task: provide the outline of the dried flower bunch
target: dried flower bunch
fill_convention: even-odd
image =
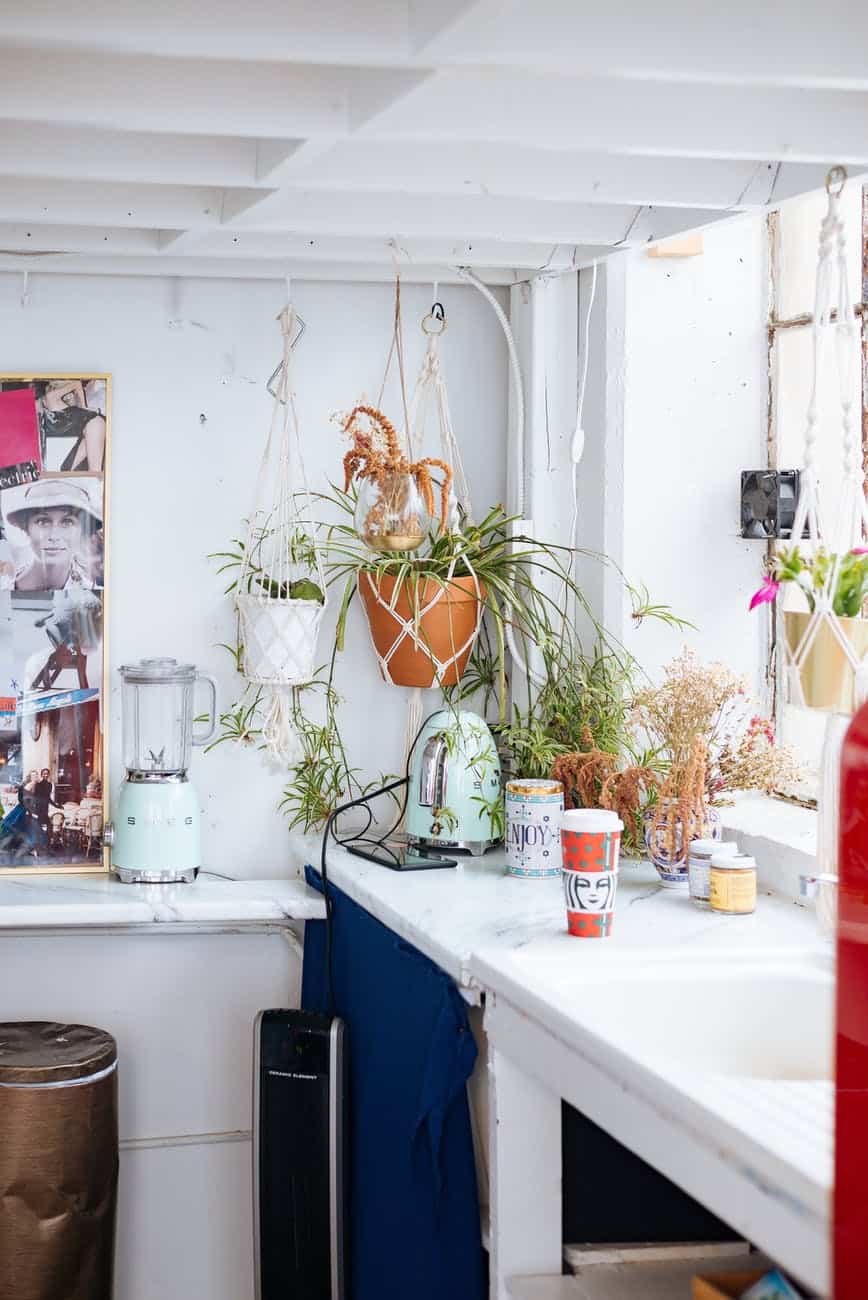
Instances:
[[[716,799],[727,792],[738,790],[759,790],[768,793],[784,784],[789,784],[798,777],[798,765],[789,750],[776,745],[774,727],[770,720],[754,714],[742,734],[731,736],[717,755],[707,779],[711,798]]]
[[[701,737],[695,736],[687,763],[684,767],[670,769],[663,783],[655,809],[652,832],[655,839],[662,830],[664,844],[671,860],[676,860],[680,843],[682,853],[693,839],[710,837],[711,825],[708,813],[709,803],[706,781],[708,746]]]
[[[686,771],[694,757],[694,747],[697,737],[705,741],[710,755],[720,750],[744,711],[747,695],[744,680],[721,663],[701,664],[692,652],[686,650],[667,665],[662,683],[639,692],[634,699],[632,713],[633,725],[645,731],[665,759],[669,771]]]
[[[552,778],[561,782],[564,788],[564,804],[567,809],[582,807],[610,809],[617,812],[624,825],[622,845],[625,854],[640,852],[642,844],[642,811],[651,795],[660,788],[660,776],[650,767],[633,764],[619,770],[618,756],[594,747],[590,732],[587,728],[581,740],[589,747],[582,751],[560,755],[553,764]]]
[[[398,435],[393,425],[381,411],[369,405],[359,404],[342,421],[343,432],[353,441],[343,460],[345,476],[344,492],[348,491],[353,479],[375,484],[379,490],[376,499],[366,511],[360,525],[362,539],[375,550],[396,548],[387,539],[389,533],[399,531],[401,541],[412,543],[397,549],[413,549],[424,540],[425,524],[413,507],[411,496],[415,484],[430,519],[438,518],[430,467],[441,469],[443,476],[440,486],[439,532],[445,531],[453,473],[447,462],[433,458],[410,462],[401,447]]]
[[[743,679],[720,663],[701,664],[690,651],[685,651],[667,666],[662,684],[637,693],[632,710],[633,725],[647,733],[666,769],[666,778],[660,790],[658,823],[665,828],[673,852],[679,821],[684,830],[686,842],[707,826],[707,807],[725,802],[725,796],[737,790],[760,790],[768,792],[796,775],[798,767],[788,749],[776,747],[772,723],[756,714]]]

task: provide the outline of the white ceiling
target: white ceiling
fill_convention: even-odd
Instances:
[[[845,162],[853,173],[868,170],[868,7],[863,0],[727,0],[407,0],[32,0],[26,5],[0,0],[0,269],[122,271],[161,274],[384,276],[398,251],[406,275],[426,277],[469,264],[493,281],[508,282],[536,269],[585,264],[613,249],[656,240],[820,186],[830,163]]]

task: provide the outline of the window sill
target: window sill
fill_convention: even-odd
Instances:
[[[747,794],[738,797],[734,805],[720,809],[725,838],[736,838],[741,850],[756,857],[760,884],[775,893],[799,902],[799,875],[816,871],[817,837],[817,811],[763,795]]]

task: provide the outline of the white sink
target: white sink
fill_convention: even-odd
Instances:
[[[647,964],[638,980],[636,968],[610,969],[598,979],[585,975],[578,987],[562,990],[582,1026],[597,1037],[664,1072],[674,1068],[696,1074],[714,1073],[740,1077],[794,1081],[825,1080],[832,1078],[834,1033],[834,983],[831,973],[812,963],[801,966],[712,962]]]

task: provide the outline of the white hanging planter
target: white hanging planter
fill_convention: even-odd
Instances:
[[[290,305],[279,316],[283,341],[283,357],[277,380],[271,424],[259,472],[255,503],[248,524],[235,598],[241,654],[240,669],[247,680],[264,690],[262,738],[265,747],[274,760],[291,765],[300,756],[301,744],[296,730],[291,689],[310,683],[316,672],[316,640],[326,604],[326,582],[303,460],[297,414],[290,379],[292,339],[298,319]],[[321,595],[321,599],[310,598],[310,590]],[[293,588],[300,588],[304,594],[292,595]]]
[[[289,687],[303,685],[313,678],[316,667],[316,647],[319,627],[325,608],[321,602],[313,600],[275,599],[265,595],[239,593],[236,597],[236,607],[238,612],[243,674],[249,681],[262,686]]]

